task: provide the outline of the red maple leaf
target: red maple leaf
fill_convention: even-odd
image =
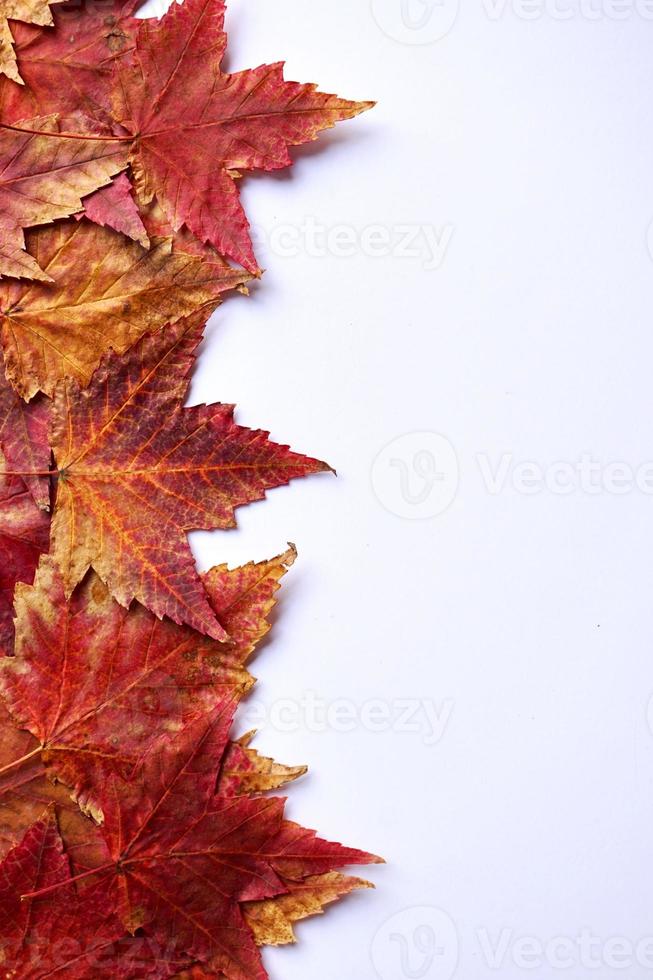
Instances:
[[[210,716],[200,717],[179,731],[163,737],[145,757],[136,778],[126,781],[111,768],[97,790],[104,820],[98,831],[89,831],[89,838],[99,834],[105,842],[106,863],[98,867],[97,858],[89,869],[77,874],[73,881],[91,881],[92,890],[104,890],[125,928],[132,934],[142,931],[177,958],[187,956],[230,980],[263,980],[266,976],[254,936],[245,916],[243,904],[268,900],[289,893],[292,884],[347,865],[377,863],[378,857],[325,841],[284,818],[284,799],[219,795],[215,787],[223,758],[230,747],[229,736],[235,703],[229,699],[218,705]],[[57,891],[58,885],[28,891],[26,899],[42,898]]]
[[[84,211],[76,217],[80,218],[83,214],[91,221],[102,226],[107,226],[128,236],[145,247],[149,247],[149,238],[133,196],[130,182],[126,174],[121,173],[107,186],[99,189],[84,199]]]
[[[48,813],[30,828],[20,843],[9,853],[0,867],[0,920],[3,924],[0,939],[0,959],[4,976],[30,980],[42,980],[46,977],[62,977],[68,980],[129,980],[171,977],[187,962],[165,954],[156,944],[141,937],[129,937],[102,892],[87,891],[81,897],[69,882],[71,871],[54,813],[51,808]],[[21,896],[29,892],[55,887],[47,898],[22,901]]]
[[[4,454],[9,471],[24,474],[23,479],[35,502],[41,509],[48,510],[50,506],[50,493],[49,478],[45,475],[50,469],[51,452],[48,435],[50,400],[40,395],[28,403],[19,397],[6,378],[4,360],[0,353],[0,446]]]
[[[371,107],[371,102],[354,103],[317,91],[316,86],[284,81],[280,62],[229,75],[219,67],[228,42],[224,29],[225,0],[187,0],[181,5],[173,3],[161,21],[143,21],[136,35],[135,48],[115,65],[113,116],[134,137],[131,161],[140,193],[144,201],[156,196],[176,231],[185,223],[199,240],[211,242],[217,250],[255,273],[257,267],[235,181],[240,172],[255,169],[273,171],[291,164],[288,148],[315,139],[318,133]]]
[[[22,477],[0,473],[0,550],[3,558],[0,564],[0,652],[5,653],[12,649],[14,636],[13,613],[14,589],[18,582],[30,583],[33,579],[40,555],[48,549],[50,532],[50,516],[36,506]],[[0,452],[0,470],[4,462]]]
[[[54,26],[46,29],[14,21],[12,27],[18,66],[25,85],[17,85],[5,76],[0,76],[0,113],[5,123],[15,123],[35,115],[81,111],[102,122],[109,121],[111,75],[112,65],[133,47],[133,36],[140,22],[132,16],[141,0],[73,0],[51,7]]]
[[[220,698],[244,694],[254,681],[244,667],[254,648],[269,629],[268,618],[280,580],[295,556],[292,550],[272,560],[232,570],[220,566],[203,577],[208,597],[230,639],[222,644],[168,620],[161,621],[138,604],[127,610],[114,601],[101,581],[92,573],[67,601],[61,576],[52,558],[43,558],[33,586],[19,586],[16,599],[17,637],[15,655],[0,659],[0,690],[15,726],[30,733],[13,736],[7,724],[3,727],[0,767],[0,809],[10,804],[14,815],[27,814],[22,831],[35,816],[30,803],[21,793],[29,785],[29,798],[44,796],[33,788],[44,773],[68,786],[85,810],[97,810],[98,762],[102,773],[109,764],[130,778],[145,752],[166,732],[180,728],[199,715],[211,712]],[[302,772],[272,765],[244,746],[234,746],[230,758],[232,791],[240,774],[240,785],[252,786],[258,774],[260,788],[272,788]]]
[[[52,414],[52,444],[59,477],[52,527],[52,553],[60,565],[68,596],[92,566],[121,604],[127,606],[135,598],[155,614],[183,622],[222,641],[226,637],[197,574],[186,534],[192,529],[233,528],[235,507],[264,498],[266,489],[286,484],[292,479],[329,469],[324,463],[289,451],[288,447],[271,443],[266,432],[249,430],[234,423],[233,406],[219,404],[183,407],[197,346],[202,339],[202,319],[197,317],[182,321],[140,341],[123,357],[109,353],[86,390],[70,377],[57,387]]]

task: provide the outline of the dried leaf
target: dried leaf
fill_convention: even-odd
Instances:
[[[107,843],[111,860],[97,874],[107,881],[122,923],[132,932],[141,929],[162,943],[172,943],[176,954],[185,954],[232,980],[253,980],[266,977],[254,939],[241,910],[241,903],[269,899],[288,891],[288,880],[297,881],[347,865],[378,862],[376,857],[318,839],[315,834],[283,819],[284,800],[240,797],[224,798],[215,794],[216,775],[227,744],[234,704],[226,702],[216,708],[213,717],[197,719],[185,729],[162,740],[160,745],[144,758],[138,780],[126,781],[111,773],[100,788],[105,821],[100,830]]]
[[[0,275],[16,275],[16,254],[24,245],[23,228],[45,224],[71,215],[82,207],[82,198],[103,185],[109,184],[112,177],[127,166],[127,153],[125,144],[100,136],[85,137],[93,128],[92,122],[79,115],[64,119],[51,115],[24,120],[18,128],[0,125],[0,230],[3,246],[0,250]],[[40,270],[34,277],[43,281],[51,278]],[[22,269],[21,275],[30,276],[29,270]],[[79,134],[72,137],[65,136],[69,132]]]
[[[3,360],[0,354],[0,446],[6,458],[6,469],[24,474],[23,479],[37,506],[46,511],[50,506],[50,487],[49,478],[46,474],[50,469],[51,452],[48,437],[50,401],[41,395],[27,404],[20,398],[6,379]]]
[[[147,249],[150,245],[148,235],[131,192],[131,184],[125,174],[120,174],[107,186],[95,192],[84,200],[84,214],[91,221],[100,225],[109,227],[126,235],[133,240],[138,242]]]
[[[257,169],[271,171],[291,164],[288,148],[316,139],[318,133],[371,107],[372,103],[352,103],[317,91],[315,86],[284,81],[281,63],[230,75],[219,68],[225,51],[224,0],[187,0],[181,5],[174,2],[162,19],[143,21],[136,35],[135,50],[117,64],[113,116],[135,137],[131,160],[140,194],[148,201],[155,194],[176,231],[185,223],[200,241],[207,241],[252,272],[258,270],[234,179],[238,172]]]
[[[279,764],[273,760],[262,756],[249,745],[255,733],[251,732],[232,744],[225,755],[220,775],[218,787],[219,793],[224,796],[252,795],[259,794],[278,789],[304,775],[308,771],[306,766],[289,767]]]
[[[19,477],[0,472],[0,547],[2,555],[0,566],[0,654],[11,651],[14,637],[13,614],[14,589],[18,582],[32,582],[40,555],[48,549],[50,533],[50,518],[34,502],[23,480]],[[0,468],[6,468],[6,461],[0,452]]]
[[[3,926],[0,942],[0,959],[4,976],[32,980],[58,975],[70,980],[118,980],[172,977],[184,961],[162,956],[158,947],[142,937],[128,937],[102,892],[87,892],[81,897],[69,882],[70,868],[54,812],[50,811],[30,828],[23,839],[6,857],[0,868],[0,916]],[[21,896],[27,893],[55,887],[55,891],[47,898],[22,901]]]
[[[56,799],[66,803],[66,792],[54,787],[47,778],[41,762],[38,743],[29,732],[18,730],[4,702],[0,701],[0,859],[19,842],[26,831],[40,817],[47,806]]]
[[[133,47],[133,36],[140,22],[131,16],[141,0],[72,0],[53,7],[54,31],[15,21],[12,26],[19,69],[26,85],[18,85],[0,74],[0,107],[2,119],[11,124],[38,114],[82,111],[87,115],[102,122],[110,121],[110,89],[112,65]]]
[[[53,412],[52,446],[60,476],[52,530],[52,552],[61,567],[67,596],[92,566],[121,604],[128,605],[135,598],[158,616],[167,616],[223,641],[226,635],[198,577],[186,535],[192,529],[233,528],[235,507],[263,498],[267,489],[288,483],[291,479],[328,469],[326,465],[268,441],[267,433],[238,426],[233,419],[233,407],[219,404],[183,408],[196,348],[202,338],[202,320],[197,317],[179,322],[156,335],[144,337],[125,357],[108,354],[86,391],[69,378],[56,389]]]
[[[62,0],[1,0],[0,11],[0,73],[5,75],[14,82],[23,85],[23,81],[19,73],[9,20],[22,21],[29,24],[46,26],[54,24],[50,4],[62,3]]]
[[[276,602],[276,595],[283,577],[296,560],[297,554],[295,546],[291,544],[286,552],[272,559],[258,563],[251,562],[239,568],[232,570],[225,564],[213,568],[203,575],[203,581],[215,613],[229,635],[229,643],[236,645],[244,663],[271,628],[268,618]]]
[[[368,882],[359,878],[345,876],[336,872],[332,872],[308,878],[300,882],[288,882],[288,894],[258,902],[246,903],[243,908],[246,920],[259,946],[268,945],[276,946],[295,943],[296,939],[293,927],[297,922],[324,912],[325,906],[337,901],[357,889],[374,887]]]
[[[81,855],[88,850],[86,842],[89,822],[71,800],[68,792],[64,787],[53,784],[47,775],[41,759],[41,752],[38,741],[27,731],[18,729],[4,702],[0,699],[0,860],[4,857],[10,849],[18,844],[29,827],[40,818],[48,806],[56,804],[60,822],[68,838],[82,840]]]
[[[206,578],[208,600],[220,604],[220,620],[231,636],[224,645],[167,621],[162,621],[136,604],[127,611],[114,601],[98,577],[91,573],[68,601],[65,597],[61,574],[51,557],[42,559],[33,586],[19,586],[16,597],[17,655],[0,660],[0,692],[17,726],[34,735],[46,773],[69,786],[86,810],[94,811],[97,758],[105,768],[110,759],[118,771],[129,777],[144,754],[161,735],[178,730],[199,714],[210,712],[222,697],[243,695],[254,681],[244,668],[255,643],[265,634],[278,580],[270,569],[284,573],[283,557],[264,564],[270,571],[259,573],[255,584],[249,568],[219,573],[232,587],[227,604]],[[12,759],[6,758],[6,772]]]
[[[0,307],[3,345],[7,374],[17,391],[27,399],[40,390],[52,395],[59,379],[73,376],[83,385],[88,383],[103,354],[111,348],[121,354],[143,335],[202,307],[208,313],[218,306],[223,293],[241,284],[248,277],[222,263],[210,263],[173,249],[170,240],[157,243],[148,251],[113,231],[82,220],[65,222],[26,233],[28,249],[55,284],[0,282]]]
[[[32,256],[24,250],[24,236],[18,229],[7,230],[0,228],[0,268],[2,268],[2,275],[17,278],[37,280],[45,282],[51,281],[49,276],[44,273]]]

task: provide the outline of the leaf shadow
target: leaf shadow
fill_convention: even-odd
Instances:
[[[315,140],[302,145],[290,147],[289,151],[292,159],[292,165],[281,169],[268,171],[262,170],[249,171],[243,178],[243,186],[250,182],[272,179],[276,181],[290,182],[299,178],[303,173],[305,163],[322,154],[329,152],[334,155],[345,150],[349,153],[352,147],[363,144],[372,138],[373,133],[367,132],[361,127],[354,131],[343,128],[342,124],[337,128],[321,132]]]

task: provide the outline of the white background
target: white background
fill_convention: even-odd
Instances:
[[[287,980],[462,979],[653,976],[653,958],[627,949],[653,934],[653,738],[648,719],[653,680],[651,588],[653,532],[651,405],[653,265],[647,242],[653,211],[653,23],[626,0],[537,2],[520,10],[496,0],[465,0],[465,8],[411,0],[402,16],[401,1],[232,0],[228,16],[231,71],[285,58],[288,76],[355,99],[378,99],[378,108],[295,155],[293,172],[243,179],[244,205],[263,242],[257,253],[267,273],[250,298],[230,299],[212,321],[193,389],[193,401],[236,401],[241,423],[269,428],[274,438],[329,461],[340,473],[299,482],[240,512],[239,531],[193,537],[200,565],[267,558],[295,540],[301,558],[287,579],[272,638],[252,665],[260,680],[254,699],[269,711],[256,745],[285,763],[309,763],[312,773],[290,789],[289,815],[329,837],[383,854],[389,865],[368,871],[378,890],[358,894],[298,929],[299,946],[264,954],[271,977]],[[437,481],[424,468],[434,440],[410,433],[440,433],[453,446],[460,471],[452,506],[438,514],[456,488],[455,461],[436,446]],[[344,225],[357,240],[347,258],[335,233],[314,243],[305,221],[325,230]],[[368,702],[379,701],[393,718],[389,731],[369,730]],[[393,243],[374,256],[363,231],[380,225]],[[343,698],[358,721],[345,733],[332,705]],[[584,457],[594,461],[592,482],[569,475]],[[317,721],[305,708],[307,692],[331,714]],[[410,700],[418,729],[400,723],[395,713]],[[428,710],[448,720],[441,738],[433,737]],[[428,233],[446,246],[437,262],[424,242]],[[408,226],[415,238],[408,255],[397,244]]]

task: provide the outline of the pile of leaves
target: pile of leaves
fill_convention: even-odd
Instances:
[[[240,290],[260,274],[238,192],[238,180],[247,170],[273,170],[290,165],[289,148],[368,108],[287,80],[279,63],[229,75],[221,66],[226,47],[224,0],[184,0],[159,20],[134,17],[140,0],[0,0],[0,540],[0,974],[20,978],[264,978],[260,946],[294,941],[293,924],[366,883],[339,872],[345,866],[377,861],[372,855],[327,842],[284,817],[285,799],[267,796],[305,771],[274,763],[232,732],[234,712],[254,682],[246,664],[266,632],[279,583],[295,557],[294,547],[273,560],[198,574],[187,541],[189,530],[233,527],[236,507],[263,498],[267,489],[329,468],[235,422],[233,405],[185,406],[189,381],[206,322],[227,291]]]

